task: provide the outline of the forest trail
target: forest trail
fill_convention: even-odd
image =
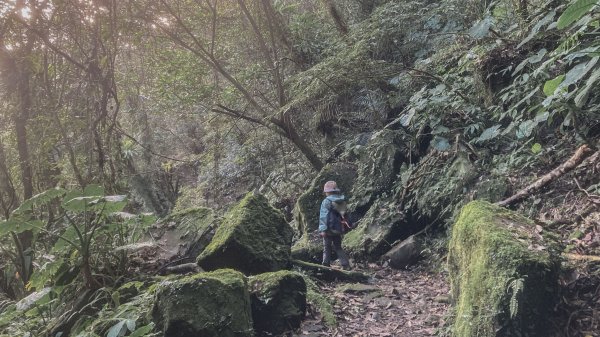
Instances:
[[[335,299],[334,310],[337,321],[337,328],[328,329],[322,324],[320,315],[310,315],[310,310],[306,321],[303,324],[301,330],[296,336],[352,336],[365,337],[370,336],[393,337],[423,337],[436,335],[436,331],[443,328],[445,316],[449,306],[448,301],[449,287],[445,275],[428,271],[421,267],[410,270],[396,270],[371,264],[368,269],[363,271],[373,275],[372,281],[366,285],[336,282],[322,285],[321,289],[326,297]]]

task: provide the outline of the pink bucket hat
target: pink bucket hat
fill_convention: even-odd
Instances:
[[[325,183],[323,190],[323,192],[340,192],[340,191],[335,181],[329,181]]]

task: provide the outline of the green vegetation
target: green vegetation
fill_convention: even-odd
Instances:
[[[50,336],[105,337],[156,336],[179,328],[167,297],[182,289],[192,306],[234,287],[244,324],[227,333],[253,334],[244,276],[291,269],[292,259],[319,262],[323,243],[316,231],[323,183],[335,179],[349,200],[358,228],[344,236],[343,246],[358,261],[376,262],[395,243],[416,233],[444,242],[453,231],[449,260],[456,299],[456,336],[526,333],[525,325],[541,295],[531,291],[531,281],[554,287],[554,252],[549,238],[542,242],[523,218],[481,202],[465,205],[473,200],[501,201],[562,164],[583,144],[596,153],[600,145],[600,3],[596,0],[521,1],[423,0],[101,0],[25,0],[0,2],[0,336]],[[598,155],[592,155],[582,164],[511,207],[541,224],[543,235],[560,237],[570,253],[597,257]],[[597,330],[595,323],[600,307],[580,310],[573,306],[581,300],[564,301],[555,321],[567,326],[563,334]],[[329,327],[337,324],[332,306],[313,281],[306,277],[308,303],[316,307]],[[238,270],[185,277],[156,278],[157,274],[197,270],[197,265],[179,266],[195,259],[206,270],[232,268]],[[600,277],[586,269],[587,279],[565,290],[578,294],[600,285]],[[210,332],[217,335],[234,322],[225,314]],[[156,318],[148,313],[150,300],[159,295],[166,309],[155,308]],[[444,255],[448,247],[423,247],[431,256]],[[532,254],[521,239],[547,249]],[[202,300],[190,294],[197,291],[206,295]],[[176,315],[192,317],[185,309]]]

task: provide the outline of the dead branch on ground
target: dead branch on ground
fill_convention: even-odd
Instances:
[[[500,206],[506,207],[518,202],[534,193],[551,182],[559,178],[572,170],[578,166],[588,157],[594,152],[589,146],[584,144],[578,148],[574,155],[565,162],[533,183],[529,185],[512,196],[497,203]]]

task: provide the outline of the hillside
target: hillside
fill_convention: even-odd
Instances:
[[[600,44],[600,3],[596,0],[523,1],[261,0],[113,0],[93,1],[25,0],[0,3],[0,286],[0,336],[454,336],[600,336]],[[338,249],[331,267],[321,266],[324,246],[318,216],[328,181],[336,181],[334,192],[345,195],[353,229],[338,239],[350,259],[351,272]]]

